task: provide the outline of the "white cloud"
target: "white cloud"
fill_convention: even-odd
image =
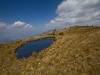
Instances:
[[[25,29],[29,28],[33,28],[33,26],[29,24],[23,23],[25,22],[18,21],[16,23],[15,21],[12,25],[8,25],[7,28],[8,29],[18,28],[16,29],[20,28],[27,28]]]
[[[2,29],[6,28],[7,24],[3,22],[0,22],[0,29]]]
[[[91,24],[95,25],[99,25],[100,23],[100,0],[91,0],[93,1],[89,0],[65,0],[59,5],[58,6],[58,7],[56,11],[56,13],[59,15],[53,20],[51,20],[51,22],[45,25],[47,28],[57,28],[70,27],[74,25],[87,25],[85,24],[93,25]]]
[[[20,39],[32,36],[37,34],[38,33],[39,33],[38,29],[36,32],[36,28],[29,24],[24,23],[26,22],[16,21],[18,22],[14,22],[14,23],[9,25],[3,22],[0,22],[0,43],[2,41],[3,43],[3,40],[13,40]]]
[[[12,27],[16,28],[25,26],[25,23],[20,21],[15,22],[12,26]]]
[[[26,28],[33,28],[33,26],[29,24],[27,24],[23,27]]]

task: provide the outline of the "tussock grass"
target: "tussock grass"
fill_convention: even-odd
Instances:
[[[57,31],[57,30],[52,33],[43,34],[43,35],[32,38],[29,38],[25,40],[22,40],[15,42],[7,44],[0,44],[0,75],[100,75],[100,27],[88,26],[74,26],[76,27],[67,28],[69,29],[66,28],[62,30]],[[49,47],[45,49],[38,53],[34,53],[28,58],[24,58],[19,60],[16,58],[16,54],[13,53],[20,47],[26,43],[31,41],[35,41],[44,38],[49,38],[47,37],[51,38],[55,38],[56,41]],[[63,35],[59,35],[59,33],[63,33]]]

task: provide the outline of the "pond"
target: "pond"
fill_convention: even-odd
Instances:
[[[49,47],[54,41],[52,38],[45,38],[47,39],[42,39],[37,41],[29,42],[20,48],[16,51],[17,54],[17,58],[20,59],[24,57],[26,58],[32,55],[33,52],[37,52],[37,53],[44,49],[45,48]]]

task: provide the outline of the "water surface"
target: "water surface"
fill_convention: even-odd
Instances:
[[[29,42],[20,48],[16,51],[17,55],[17,58],[20,59],[24,57],[26,58],[32,55],[33,52],[39,52],[45,48],[49,47],[54,41],[54,40],[50,38],[45,38],[47,39],[42,39],[37,41]]]

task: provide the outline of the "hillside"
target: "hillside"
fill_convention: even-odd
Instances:
[[[0,44],[0,75],[100,75],[100,27],[88,26],[76,26],[74,27],[67,28],[60,30],[56,31],[56,30],[52,33],[43,34],[43,35],[26,39],[6,44]],[[45,49],[38,53],[33,53],[29,58],[25,58],[21,59],[20,60],[16,58],[16,54],[14,54],[16,50],[17,49],[26,43],[30,41],[39,40],[37,39],[45,38],[49,38],[47,37],[53,38],[56,40],[51,46]]]

